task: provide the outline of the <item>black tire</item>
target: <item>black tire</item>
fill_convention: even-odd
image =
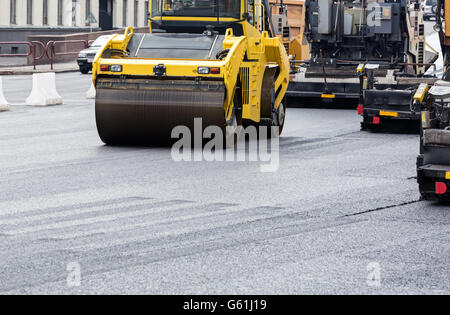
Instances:
[[[373,128],[371,126],[371,121],[367,115],[363,115],[363,122],[361,122],[361,125],[360,130],[362,131],[369,132],[373,132]]]
[[[278,108],[278,109],[273,108],[273,117],[272,119],[273,125],[278,127],[279,128],[279,132],[278,136],[280,136],[282,133],[284,127],[285,121],[287,104],[286,103],[286,97],[285,97],[280,104]]]
[[[80,67],[80,72],[83,74],[88,74],[90,70],[88,67]]]
[[[420,198],[421,201],[428,201],[429,199],[427,194],[421,193]]]
[[[275,106],[276,94],[274,85],[272,85],[271,94],[271,113],[272,111],[271,120],[271,126],[276,127],[278,127],[278,131],[279,131],[278,135],[279,137],[282,133],[285,122],[286,110],[286,98],[285,96],[279,105],[279,106],[276,110]],[[271,136],[271,132],[270,131],[269,136]]]
[[[231,147],[235,147],[240,136],[239,132],[242,125],[242,111],[239,104],[239,97],[238,92],[239,94],[240,89],[236,88],[235,93],[234,99],[233,103],[234,103],[231,116],[229,120],[225,122],[226,126],[225,125],[224,141],[223,143],[225,148]],[[232,132],[234,134],[228,134],[228,132]],[[230,145],[228,145],[230,140],[231,141]]]
[[[424,165],[424,157],[421,153],[417,158],[417,162],[416,163],[417,169],[418,169]]]

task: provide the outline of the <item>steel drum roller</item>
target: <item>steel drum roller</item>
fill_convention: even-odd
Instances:
[[[192,80],[183,79],[177,80],[146,78],[97,78],[96,115],[97,128],[100,138],[107,144],[138,144],[171,143],[171,131],[175,126],[182,125],[186,126],[193,131],[194,123],[194,118],[202,118],[202,128],[213,125],[225,128],[224,100],[225,96],[225,88],[222,81]]]

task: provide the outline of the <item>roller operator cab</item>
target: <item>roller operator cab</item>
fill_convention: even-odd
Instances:
[[[96,56],[93,67],[93,80],[97,90],[96,103],[96,118],[98,131],[101,138],[106,144],[163,142],[170,139],[172,130],[176,126],[181,125],[193,128],[195,118],[202,118],[202,127],[219,126],[227,133],[236,129],[238,124],[258,124],[279,126],[281,131],[284,124],[285,110],[284,96],[289,82],[289,60],[283,45],[273,32],[268,1],[220,0],[198,0],[186,1],[152,0],[149,15],[150,33],[136,34],[130,26],[124,34],[113,37]]]

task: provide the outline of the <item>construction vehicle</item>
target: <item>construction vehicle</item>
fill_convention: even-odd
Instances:
[[[304,60],[309,59],[310,52],[309,51],[309,44],[304,36],[305,20],[305,0],[271,0],[270,2],[273,22],[277,36],[279,37],[285,47],[287,54],[293,59]]]
[[[402,77],[423,75],[437,57],[436,53],[427,54],[426,49],[424,27],[419,0],[352,1],[336,0],[306,0],[305,35],[310,44],[311,56],[310,60],[296,60],[292,63],[295,64],[287,96],[301,98],[297,101],[317,100],[321,99],[329,102],[343,99],[345,105],[352,104],[356,105],[360,97],[360,74],[356,70],[359,64],[377,64],[378,68],[373,71],[374,87],[378,89],[397,88],[403,90],[409,87],[407,83],[402,82]]]
[[[450,25],[450,0],[437,0],[436,21],[435,29],[439,32],[439,36],[444,59],[444,73],[443,80],[439,80],[429,89],[415,95],[414,102],[421,105],[422,109],[421,117],[422,117],[420,144],[420,154],[417,161],[417,178],[422,199],[427,200],[442,200],[450,201],[450,78],[449,74],[450,64],[449,58],[450,46],[450,27],[446,29],[446,25]]]
[[[439,79],[434,76],[427,76],[411,77],[405,76],[397,78],[398,85],[390,88],[375,87],[374,78],[374,72],[380,66],[376,64],[360,64],[357,69],[360,73],[360,97],[357,109],[358,113],[363,119],[361,123],[361,130],[372,131],[378,131],[382,130],[389,131],[395,131],[405,133],[418,133],[420,129],[420,115],[421,107],[412,99],[417,93],[421,94],[427,91],[428,87]]]
[[[285,95],[289,82],[290,63],[284,47],[274,32],[268,0],[151,0],[149,7],[150,34],[135,34],[130,26],[124,34],[113,37],[96,56],[93,67],[93,79],[96,89],[96,119],[98,132],[102,141],[108,144],[140,143],[147,144],[170,140],[172,129],[176,126],[185,126],[193,131],[195,118],[202,118],[202,130],[209,126],[218,126],[227,134],[234,132],[239,124],[249,124],[278,126],[281,134],[285,119]]]

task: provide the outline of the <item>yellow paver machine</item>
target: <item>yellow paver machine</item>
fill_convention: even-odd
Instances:
[[[105,144],[121,144],[136,143],[149,144],[170,140],[172,129],[179,124],[194,129],[194,118],[202,118],[202,128],[209,126],[218,126],[225,131],[241,124],[255,124],[275,126],[283,127],[285,118],[285,93],[288,87],[290,66],[284,46],[273,30],[268,0],[151,0],[149,8],[150,33],[140,34],[134,33],[131,27],[127,28],[124,34],[114,36],[97,54],[93,66],[93,79],[96,89],[96,119],[99,135]]]

